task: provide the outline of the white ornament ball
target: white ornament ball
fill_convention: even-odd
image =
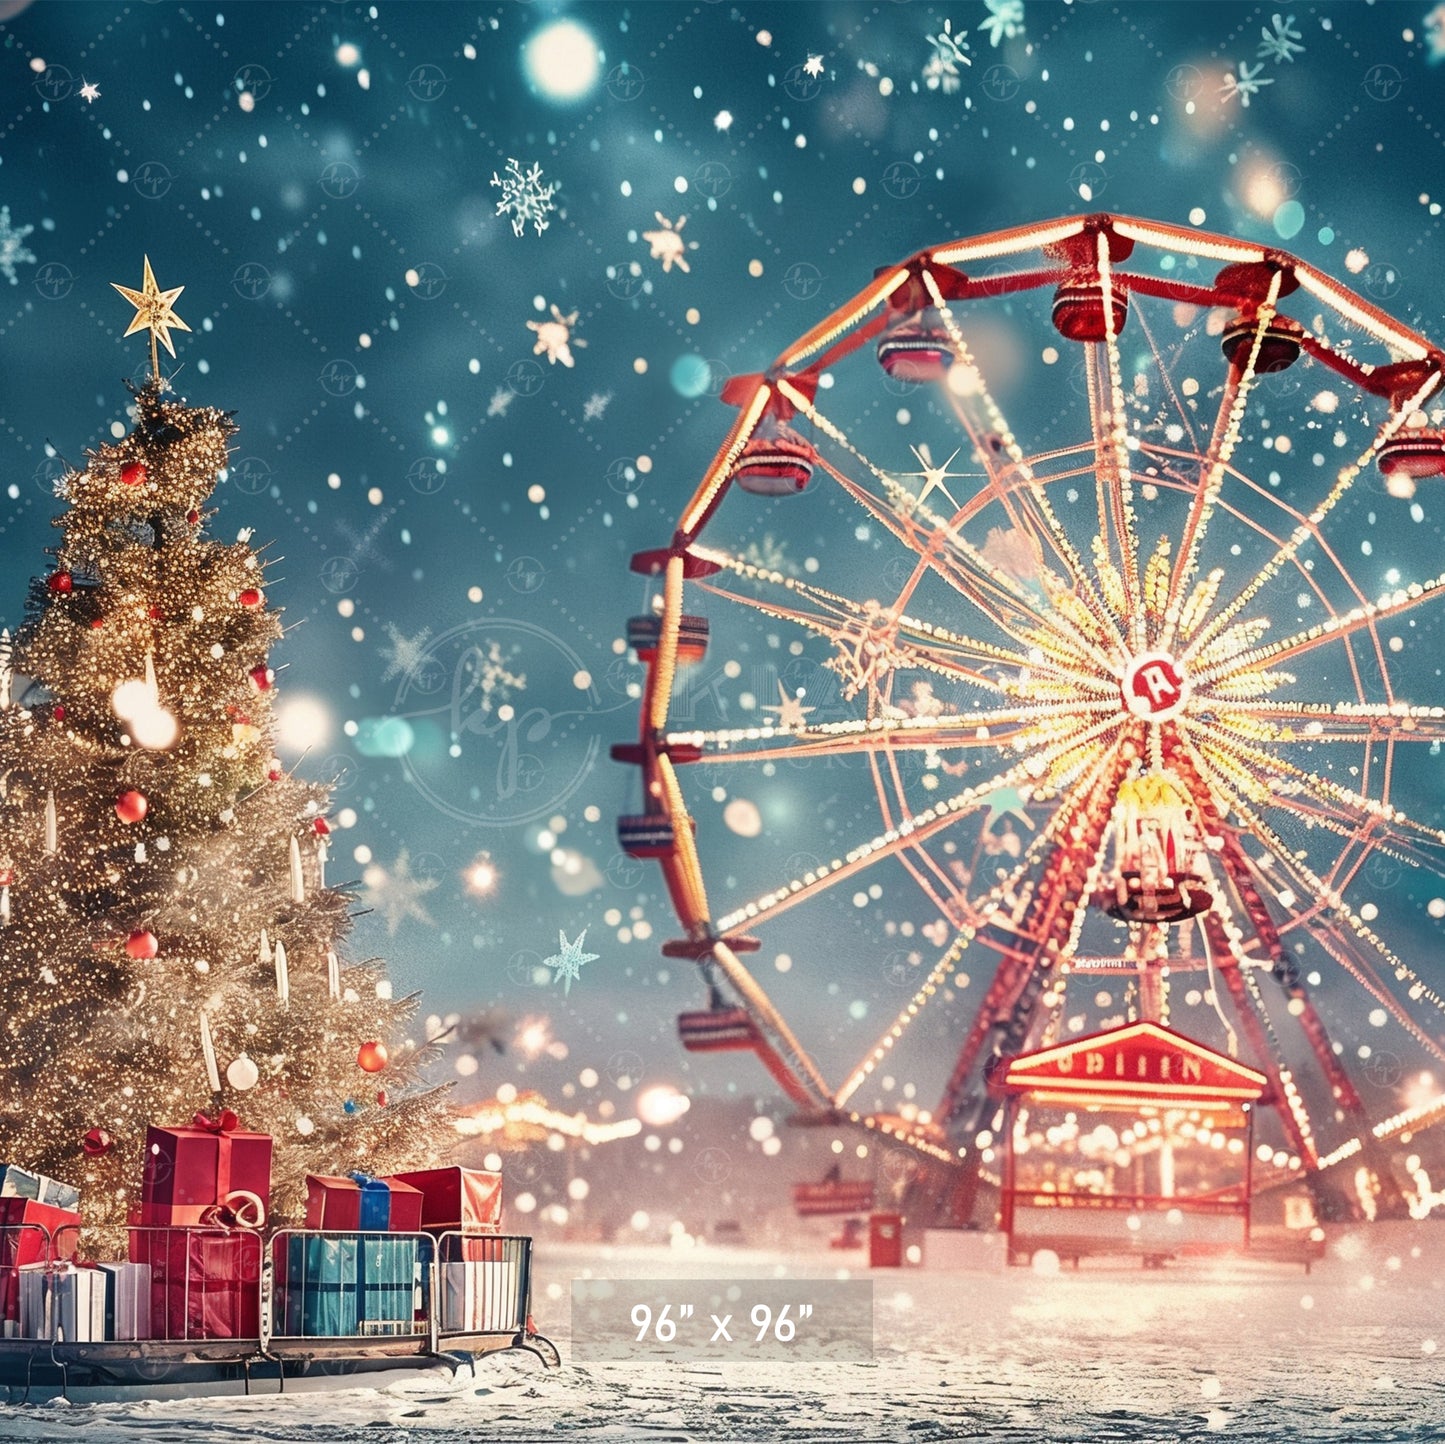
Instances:
[[[303,1115],[296,1118],[295,1125],[296,1129],[299,1134],[303,1136],[309,1136],[314,1130],[315,1126],[313,1120],[307,1116]]]
[[[254,1087],[259,1080],[259,1070],[255,1062],[247,1055],[243,1053],[232,1061],[226,1070],[226,1078],[229,1085],[239,1091],[246,1091]]]

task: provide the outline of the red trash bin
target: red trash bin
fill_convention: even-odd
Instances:
[[[872,1268],[891,1267],[900,1267],[903,1260],[902,1235],[902,1216],[895,1213],[873,1213],[869,1219],[869,1263]]]

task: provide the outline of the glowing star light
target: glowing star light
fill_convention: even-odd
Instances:
[[[565,936],[565,932],[559,929],[559,952],[545,959],[543,965],[555,971],[554,982],[565,980],[564,992],[569,994],[572,982],[580,977],[581,967],[587,963],[598,959],[600,955],[584,953],[583,949],[586,933],[586,928],[570,944]]]
[[[173,305],[185,287],[161,291],[156,282],[148,257],[144,257],[143,287],[140,292],[116,283],[110,284],[137,310],[124,336],[143,330],[150,332],[152,373],[157,380],[160,376],[157,348],[158,341],[174,359],[176,353],[168,331],[173,328],[188,332],[192,329],[174,313]]]
[[[806,726],[805,716],[817,709],[801,706],[801,699],[804,694],[801,690],[795,695],[790,695],[780,679],[778,685],[780,697],[780,704],[763,704],[761,711],[778,713],[777,724],[780,728],[802,728]]]

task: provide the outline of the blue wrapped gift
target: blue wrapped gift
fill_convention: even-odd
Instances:
[[[290,1336],[338,1337],[358,1333],[358,1240],[317,1235],[293,1235],[287,1239],[286,1274],[284,1296],[285,1333]]]
[[[409,1334],[415,1330],[416,1294],[420,1273],[420,1240],[414,1237],[379,1235],[359,1239],[359,1307],[356,1331],[366,1335]]]
[[[359,1217],[358,1228],[363,1231],[386,1231],[390,1227],[391,1203],[391,1189],[384,1180],[354,1170],[350,1175],[360,1188]]]

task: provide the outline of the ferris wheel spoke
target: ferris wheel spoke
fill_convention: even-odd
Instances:
[[[1031,709],[1028,719],[1011,712],[871,717],[841,722],[761,725],[722,729],[679,729],[663,734],[662,745],[668,750],[698,749],[704,754],[697,760],[720,764],[786,760],[823,756],[894,751],[902,749],[947,752],[976,748],[1003,751],[1036,738],[1038,725],[1051,719],[1071,724],[1086,716],[1105,717],[1118,710],[1112,702],[1102,701],[1092,704],[1059,704]],[[749,747],[750,743],[773,744],[781,740],[790,745]]]
[[[1259,306],[1248,348],[1241,347],[1231,361],[1214,428],[1177,550],[1162,645],[1167,649],[1172,646],[1175,621],[1183,604],[1186,590],[1194,583],[1199,552],[1235,449],[1242,433],[1242,424],[1256,375],[1258,359],[1269,323],[1274,319],[1284,272],[1275,268],[1265,297]]]
[[[1295,764],[1242,738],[1230,738],[1227,744],[1217,736],[1210,740],[1198,739],[1202,748],[1229,758],[1236,779],[1252,779],[1257,788],[1266,779],[1275,779],[1308,795],[1328,811],[1313,814],[1310,820],[1349,834],[1367,824],[1383,837],[1397,836],[1401,847],[1411,846],[1409,839],[1445,846],[1445,831],[1419,822],[1388,801],[1388,789],[1379,800]],[[1263,799],[1283,807],[1294,807],[1295,801],[1289,792],[1271,782],[1259,791]]]
[[[1093,579],[1069,533],[1052,508],[1044,487],[1038,482],[1017,439],[987,385],[986,379],[973,357],[957,319],[932,274],[925,269],[924,282],[947,329],[958,362],[970,368],[979,404],[983,407],[991,435],[996,437],[1024,484],[1033,505],[1043,520],[1050,544],[1064,562],[1067,572],[1101,627],[1121,641],[1113,619],[1093,583]],[[1005,494],[997,471],[988,459],[992,450],[963,408],[955,402],[954,409],[964,423],[989,475],[991,492],[1001,499]]]
[[[1009,613],[1030,613],[1036,603],[1016,580],[965,539],[956,527],[924,506],[893,477],[862,453],[843,430],[817,407],[816,402],[782,380],[780,388],[792,404],[843,451],[852,456],[883,489],[887,504],[820,454],[819,463],[849,495],[892,531],[896,538],[936,569],[957,589],[995,623],[1003,626]],[[957,571],[937,567],[935,557],[942,551],[949,554]],[[933,527],[927,534],[913,524],[912,517],[921,512]],[[1086,574],[1076,568],[1075,585],[1087,586]]]
[[[718,929],[726,934],[743,925],[761,923],[843,881],[881,859],[915,847],[983,807],[991,805],[996,794],[1009,790],[1029,788],[1052,767],[1087,748],[1118,725],[1112,716],[1084,730],[1076,730],[1025,760],[906,819],[850,849],[847,853],[734,910],[718,922]]]
[[[1231,602],[1219,610],[1194,645],[1200,646],[1214,633],[1228,626],[1276,576],[1284,566],[1294,562],[1300,551],[1312,537],[1317,538],[1320,524],[1346,494],[1364,470],[1373,463],[1386,443],[1393,439],[1416,409],[1437,386],[1438,376],[1432,373],[1409,398],[1404,399],[1375,436],[1369,448],[1340,470],[1327,496],[1309,515],[1307,522],[1296,527],[1289,537],[1239,591]]]
[[[1201,689],[1236,678],[1247,672],[1257,672],[1269,665],[1299,657],[1406,613],[1430,601],[1445,588],[1445,573],[1425,581],[1397,590],[1373,603],[1366,603],[1273,643],[1239,648],[1224,647],[1225,656],[1196,674]],[[1186,662],[1198,651],[1201,643],[1197,640],[1185,655]]]
[[[1239,734],[1259,737],[1261,728],[1267,729],[1267,741],[1279,742],[1370,744],[1391,741],[1404,744],[1445,740],[1445,706],[1412,706],[1402,703],[1298,703],[1242,700],[1230,702],[1228,713],[1220,713],[1220,724]]]
[[[1425,999],[1445,1015],[1445,1000],[1388,947],[1344,899],[1338,887],[1333,887],[1290,850],[1245,800],[1236,797],[1233,809],[1243,829],[1249,833],[1277,859],[1286,859],[1314,905],[1303,912],[1287,907],[1288,918],[1277,926],[1280,938],[1304,927],[1357,982],[1437,1057],[1445,1059],[1445,1047],[1420,1028],[1376,972],[1372,957],[1392,970],[1398,982],[1408,982],[1411,1000]],[[1266,894],[1275,894],[1275,885],[1264,874],[1257,862],[1240,849],[1237,854]],[[1188,747],[1195,762],[1207,774],[1208,765],[1195,748]]]
[[[713,940],[713,958],[742,1000],[751,1017],[780,1041],[786,1054],[786,1061],[792,1064],[791,1072],[801,1088],[822,1108],[830,1107],[831,1091],[820,1069],[775,1006],[756,978],[723,939]]]
[[[915,639],[910,652],[931,664],[957,670],[964,666],[955,657],[1010,668],[1029,666],[1027,652],[1015,651],[893,612],[877,603],[857,603],[822,591],[780,573],[767,571],[734,557],[723,564],[749,580],[779,587],[819,607],[816,613],[753,597],[710,582],[699,583],[699,589],[780,620],[792,622],[820,637],[836,640],[848,632],[868,629],[885,631]],[[970,678],[997,691],[997,684],[984,673],[973,673]]]
[[[964,790],[860,843],[842,856],[785,883],[777,889],[743,905],[719,921],[718,928],[725,933],[743,925],[761,923],[843,881],[877,861],[920,844],[988,803],[990,795],[1004,788],[1027,786],[1030,780],[1029,769],[1021,763],[976,786]]]
[[[842,1107],[884,1059],[945,983],[982,926],[986,925],[1021,883],[1046,849],[1057,841],[1053,828],[1034,837],[1016,865],[1006,877],[997,881],[971,908],[973,917],[956,931],[954,938],[911,998],[900,1010],[894,1021],[854,1069],[835,1096],[835,1105]]]
[[[1100,351],[1096,345],[1085,345],[1087,390],[1101,505],[1107,501],[1107,521],[1100,529],[1101,552],[1097,562],[1102,571],[1107,561],[1111,534],[1119,558],[1117,570],[1122,593],[1121,620],[1129,626],[1131,645],[1137,650],[1143,635],[1144,614],[1139,602],[1140,579],[1137,550],[1137,519],[1134,511],[1132,473],[1127,443],[1126,410],[1113,302],[1116,286],[1109,251],[1109,236],[1101,230],[1095,239],[1105,333],[1102,349],[1103,370],[1099,372]]]

